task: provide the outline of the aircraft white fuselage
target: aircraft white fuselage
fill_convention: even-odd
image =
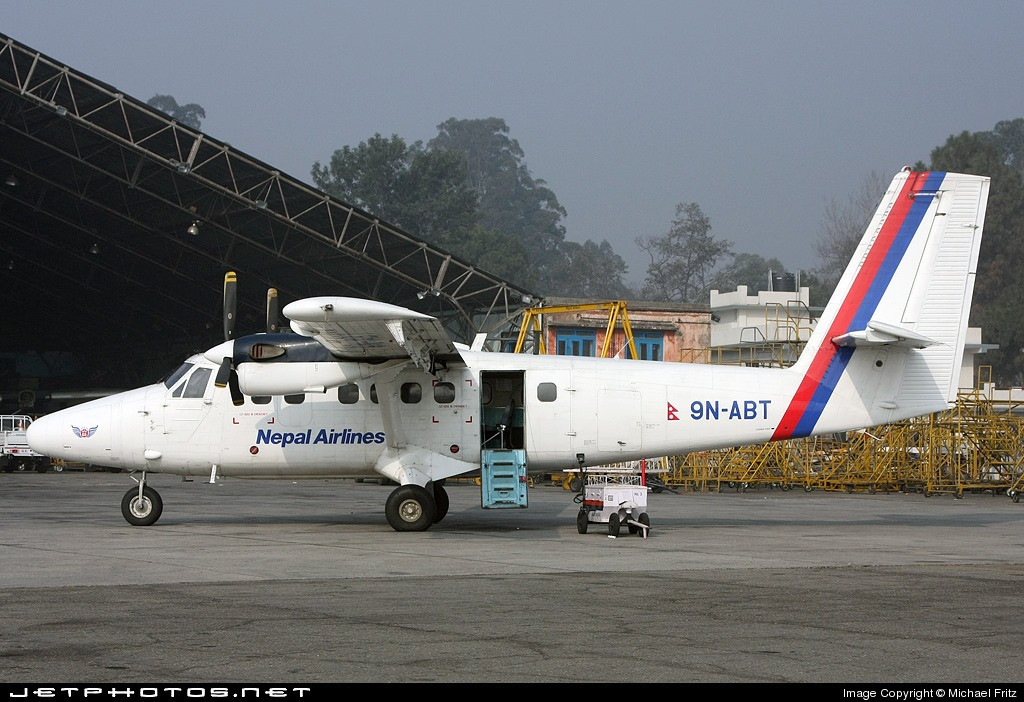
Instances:
[[[549,472],[579,467],[578,453],[591,466],[771,439],[800,378],[787,369],[762,369],[640,361],[462,351],[467,366],[431,376],[414,367],[403,370],[395,379],[402,448],[418,447],[430,455],[429,478],[437,481],[479,468],[481,448],[498,425],[484,419],[488,412],[502,414],[514,402],[523,438],[515,444],[526,450],[531,472]],[[305,394],[300,404],[288,404],[282,395],[266,396],[267,404],[254,404],[249,394],[242,406],[233,406],[227,391],[213,386],[214,365],[200,355],[188,361],[208,373],[201,397],[173,397],[173,388],[160,383],[85,403],[60,412],[60,423],[46,424],[47,433],[34,432],[33,445],[46,445],[51,455],[115,468],[207,476],[214,467],[224,477],[381,477],[378,467],[389,446],[380,407],[370,399],[373,378],[358,381],[359,399],[350,405],[339,402],[337,390]],[[488,403],[481,392],[489,373],[506,373],[522,378],[522,396]],[[869,411],[853,396],[846,400],[848,418],[855,425],[873,425],[892,411]],[[452,383],[456,396],[452,401],[436,402],[430,390],[436,382]],[[401,386],[419,385],[421,395],[417,403],[402,402]],[[546,385],[555,397],[541,401],[536,390]],[[98,427],[90,437],[72,430]],[[833,427],[838,432],[850,423]]]
[[[259,478],[386,477],[399,484],[385,505],[389,523],[400,532],[424,530],[447,513],[444,479],[487,471],[492,458],[508,450],[526,475],[864,428],[946,409],[956,397],[989,187],[989,178],[953,173],[903,171],[896,175],[796,364],[786,369],[473,351],[450,341],[438,319],[400,306],[342,297],[309,298],[288,304],[283,311],[295,333],[255,335],[231,340],[189,360],[165,382],[78,405],[36,420],[29,430],[29,443],[40,454],[142,473],[139,488],[126,493],[121,511],[134,524],[153,524],[163,507],[157,494],[144,485],[146,472]]]

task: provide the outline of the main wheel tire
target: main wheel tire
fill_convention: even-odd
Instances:
[[[122,514],[128,523],[134,526],[150,526],[158,520],[162,513],[162,500],[157,491],[145,485],[140,499],[138,488],[133,488],[127,491],[121,500],[121,508]]]
[[[448,494],[442,485],[438,484],[434,484],[433,489],[433,494],[435,505],[435,515],[432,523],[438,523],[446,516],[449,510],[450,500]]]
[[[614,537],[618,537],[620,530],[620,519],[618,513],[614,513],[609,517],[608,527],[609,535]]]
[[[585,510],[581,509],[577,515],[576,522],[578,533],[583,534],[587,533],[589,523],[588,514]]]
[[[425,531],[433,524],[436,511],[435,501],[431,492],[421,486],[411,484],[401,486],[392,491],[387,500],[385,510],[387,520],[394,530],[401,532]]]

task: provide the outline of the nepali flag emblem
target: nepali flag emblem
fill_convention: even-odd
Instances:
[[[89,438],[93,436],[96,432],[98,428],[98,425],[90,428],[80,428],[72,425],[72,429],[76,435],[81,438]]]

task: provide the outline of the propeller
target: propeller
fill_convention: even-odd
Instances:
[[[223,292],[224,332],[225,342],[235,342],[235,331],[237,296],[237,274],[233,270],[225,273]],[[239,387],[237,371],[234,365],[235,343],[228,345],[231,355],[223,356],[215,380],[216,387],[228,387],[234,405],[239,406],[244,403],[244,397]],[[278,290],[272,287],[267,290],[266,311],[266,333],[275,333],[279,331],[279,313]]]
[[[267,302],[266,333],[276,333],[279,329],[279,311],[278,292],[276,288],[270,287],[267,292]]]
[[[224,316],[224,337],[226,341],[234,339],[234,328],[236,316],[237,294],[237,274],[233,271],[229,271],[225,274],[223,290]]]
[[[234,271],[230,271],[225,274],[223,292],[224,336],[226,341],[233,341],[235,330],[237,295],[237,275]],[[215,386],[221,388],[228,386],[233,404],[240,407],[244,402],[244,397],[239,388],[232,356],[224,356],[218,370],[215,380]]]

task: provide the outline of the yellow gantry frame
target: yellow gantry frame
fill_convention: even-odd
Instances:
[[[637,352],[627,311],[625,301],[609,301],[605,302],[531,308],[524,309],[523,319],[514,352],[521,353],[527,334],[531,329],[538,334],[538,347],[540,355],[547,353],[544,335],[540,322],[540,317],[545,314],[571,313],[585,311],[608,310],[608,320],[600,357],[607,358],[615,329],[620,319],[624,330],[627,344],[633,359],[639,358]]]

